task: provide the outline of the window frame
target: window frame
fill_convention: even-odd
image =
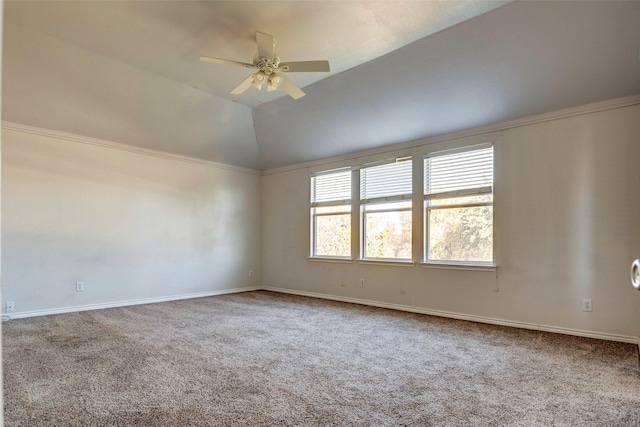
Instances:
[[[421,265],[439,267],[457,267],[482,270],[487,269],[492,270],[496,269],[495,204],[495,148],[493,143],[485,143],[483,144],[470,145],[448,150],[436,151],[423,154],[423,194],[422,213],[421,217],[423,226],[422,241],[423,251]],[[474,260],[470,261],[450,259],[448,260],[430,259],[430,212],[434,210],[475,208],[474,207],[492,206],[491,228],[492,226],[491,261]],[[424,165],[429,158],[439,157],[489,149],[491,149],[492,173],[491,185],[486,185],[433,193],[429,193],[426,184],[426,177],[427,171]],[[490,201],[464,202],[447,205],[431,206],[429,201],[488,195],[492,196]]]
[[[353,236],[352,229],[352,170],[347,167],[320,171],[316,173],[311,174],[310,179],[310,248],[309,259],[323,259],[341,261],[349,261],[352,259],[351,254],[351,249]],[[345,214],[349,219],[349,244],[348,255],[318,255],[317,251],[318,245],[317,231],[318,217],[336,216]],[[314,201],[314,180],[318,177],[336,174],[348,173],[349,179],[349,198],[338,198],[330,200],[318,201]],[[345,212],[334,212],[318,213],[317,208],[334,207],[336,206],[344,206],[348,208]]]
[[[350,233],[351,249],[350,256],[342,256],[336,257],[314,254],[316,242],[314,218],[310,208],[310,255],[306,258],[310,261],[336,263],[353,263],[375,265],[402,266],[418,266],[422,268],[497,272],[498,266],[499,238],[495,195],[497,187],[495,178],[498,172],[496,165],[499,159],[496,150],[496,142],[500,140],[500,134],[493,133],[480,138],[463,138],[451,140],[444,140],[414,147],[396,150],[392,154],[388,152],[369,155],[365,157],[347,159],[338,162],[310,167],[309,172],[310,178],[330,173],[350,171],[351,180],[350,217]],[[493,151],[493,165],[492,200],[493,211],[491,220],[492,232],[492,261],[460,261],[428,260],[429,226],[425,206],[425,185],[424,178],[425,158],[476,150],[491,147]],[[361,201],[361,170],[371,167],[396,162],[402,160],[411,161],[412,181],[411,191],[395,202],[404,201],[411,203],[411,258],[402,258],[365,257],[366,240],[364,234],[363,207],[372,204]],[[343,199],[343,206],[349,205],[348,199]],[[385,200],[390,203],[394,200]]]
[[[414,191],[413,178],[413,156],[404,156],[362,165],[358,171],[360,187],[360,191],[358,199],[359,229],[358,237],[359,251],[359,261],[368,262],[393,263],[413,263],[413,195]],[[390,212],[409,212],[411,216],[411,224],[409,258],[389,257],[379,257],[367,256],[366,252],[367,246],[367,214],[384,213]],[[369,198],[362,192],[363,186],[366,186],[362,179],[363,173],[370,169],[405,162],[410,163],[410,191],[401,194],[385,195]],[[367,212],[367,207],[390,205],[392,204],[408,204],[408,206],[397,208],[393,208],[374,210]]]

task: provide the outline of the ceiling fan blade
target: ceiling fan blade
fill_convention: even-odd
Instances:
[[[280,87],[288,93],[292,98],[296,100],[306,95],[300,88],[299,88],[290,80],[284,76],[282,76],[282,82]]]
[[[238,95],[243,93],[245,91],[250,87],[252,86],[253,80],[253,75],[251,75],[246,79],[230,92],[230,94]]]
[[[259,57],[262,58],[267,58],[270,60],[272,60],[274,56],[274,40],[273,36],[264,33],[256,32],[256,41],[257,41]]]
[[[244,63],[236,61],[229,60],[211,57],[204,56],[200,56],[200,61],[204,62],[208,62],[220,64],[225,65],[237,66],[249,68],[254,68],[256,67],[252,64]]]
[[[280,68],[284,67],[284,66],[288,67],[287,72],[329,72],[330,70],[329,62],[326,60],[320,60],[316,61],[311,61],[289,62],[285,62],[280,64]]]

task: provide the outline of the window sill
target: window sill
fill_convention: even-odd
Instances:
[[[461,270],[476,271],[497,271],[497,265],[492,263],[475,263],[453,262],[419,262],[420,267],[426,268],[443,269]]]
[[[327,257],[310,257],[312,256],[306,258],[310,261],[317,262],[336,263],[340,263],[349,264],[353,263],[353,260],[349,258]]]
[[[415,265],[414,261],[405,260],[381,259],[359,259],[356,261],[360,264],[383,265],[393,266],[408,267],[414,267]]]

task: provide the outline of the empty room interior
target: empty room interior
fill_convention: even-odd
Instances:
[[[1,263],[2,351],[4,422],[6,426],[344,426],[511,425],[640,426],[640,264],[633,264],[640,256],[640,1],[163,1],[4,1],[2,6]]]

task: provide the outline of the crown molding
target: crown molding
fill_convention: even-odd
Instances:
[[[227,170],[254,175],[259,175],[262,173],[257,170],[194,158],[156,150],[138,147],[126,144],[89,137],[27,125],[6,121],[2,121],[2,129],[48,137],[73,142],[85,144],[134,153],[154,157],[201,165],[214,168]]]
[[[199,165],[254,175],[268,175],[286,172],[311,167],[315,167],[338,162],[351,161],[361,157],[395,152],[399,150],[414,148],[447,141],[477,136],[510,129],[583,115],[597,112],[622,108],[640,104],[640,94],[624,97],[551,112],[474,128],[408,141],[342,155],[290,165],[262,171],[216,162],[150,149],[138,147],[127,144],[110,141],[6,121],[2,121],[2,129],[27,133],[96,146]]]
[[[609,110],[627,107],[640,104],[640,94],[603,101],[522,118],[497,123],[414,140],[384,146],[380,147],[332,157],[295,164],[262,171],[263,176],[334,163],[352,160],[362,157],[390,153],[400,150],[414,148],[447,141],[483,135],[515,128],[578,116]]]

